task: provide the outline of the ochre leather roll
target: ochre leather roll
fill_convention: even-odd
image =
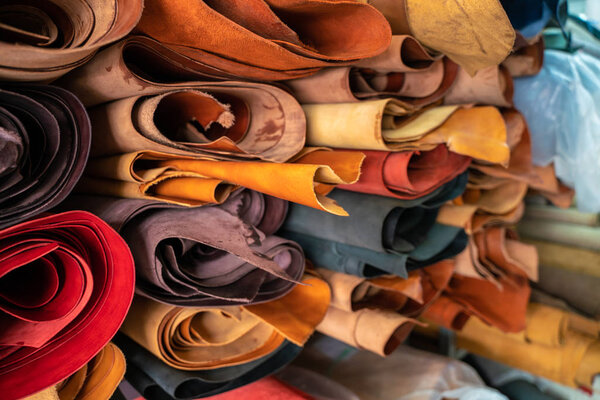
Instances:
[[[96,50],[122,38],[130,32],[138,22],[142,13],[143,0],[100,0],[102,1],[68,3],[57,1],[38,2],[18,1],[3,4],[0,8],[0,18],[2,22],[2,39],[0,43],[0,80],[23,81],[47,81],[58,77],[90,60]]]
[[[32,396],[27,397],[25,400],[109,400],[117,388],[123,378],[125,371],[125,357],[118,347],[109,342],[93,359],[68,378],[56,385],[48,388]]]
[[[345,211],[333,201],[325,196],[334,186],[343,183],[349,184],[357,181],[364,155],[354,152],[317,150],[303,155],[292,163],[285,164],[245,161],[215,161],[155,152],[138,152],[93,160],[89,163],[87,172],[91,179],[84,179],[79,190],[83,192],[133,198],[157,199],[165,202],[190,206],[224,201],[235,184],[280,198],[326,211],[338,215],[348,215]],[[156,186],[166,180],[171,180],[177,182],[158,194],[154,191]],[[320,188],[318,184],[327,185]]]
[[[265,304],[246,307],[235,306],[211,308],[189,307],[185,308],[170,306],[142,297],[136,297],[130,312],[121,329],[127,335],[159,358],[168,365],[181,370],[205,370],[237,365],[253,361],[274,351],[287,339],[298,345],[303,345],[323,318],[329,304],[329,290],[326,284],[316,277],[307,277],[303,284],[315,286],[298,286],[282,298]]]
[[[457,332],[456,342],[459,347],[483,356],[572,387],[591,387],[593,379],[600,371],[598,360],[600,348],[598,335],[580,331],[569,324],[570,313],[539,304],[531,303],[528,308],[527,317],[527,330],[520,333],[506,334],[495,328],[486,325],[476,318],[471,318],[460,332]]]
[[[411,111],[400,103],[392,99],[366,101],[358,103],[318,104],[303,106],[307,119],[307,143],[312,146],[322,146],[368,150],[398,151],[421,150],[425,151],[434,149],[439,144],[446,143],[450,151],[485,161],[506,165],[509,158],[509,149],[506,143],[506,129],[500,113],[495,107],[477,107],[461,109],[456,106],[443,106],[433,108],[411,115]]]

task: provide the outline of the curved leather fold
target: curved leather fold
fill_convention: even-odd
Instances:
[[[43,85],[21,85],[7,85],[0,89],[0,149],[2,156],[0,162],[0,229],[21,222],[57,205],[70,193],[83,172],[88,156],[91,138],[91,125],[85,109],[79,100],[71,93],[58,87]]]
[[[176,307],[159,303],[153,300],[142,297],[135,298],[130,312],[122,327],[121,331],[171,367],[182,370],[192,371],[209,370],[245,364],[259,359],[275,351],[288,340],[299,346],[303,345],[324,317],[329,304],[330,291],[326,283],[315,277],[307,277],[304,281],[308,286],[299,286],[282,298],[265,304],[246,307],[232,306],[216,307]]]
[[[463,250],[467,243],[467,236],[461,228],[435,224],[437,209],[405,208],[394,199],[336,190],[332,193],[332,197],[349,208],[351,217],[342,218],[322,214],[309,208],[300,206],[292,206],[290,214],[283,227],[282,235],[299,243],[303,248],[307,255],[317,266],[352,275],[367,277],[389,274],[406,277],[407,271],[433,264],[442,259],[455,256]]]
[[[296,243],[271,235],[281,224],[285,215],[286,206],[284,201],[256,193],[238,192],[221,206],[193,208],[170,206],[145,200],[76,196],[70,206],[80,204],[103,218],[118,230],[130,246],[136,263],[138,293],[168,304],[192,307],[258,303],[273,300],[289,292],[302,276],[304,268],[304,254]]]
[[[475,3],[467,1],[441,2],[423,2],[419,0],[362,0],[380,10],[390,23],[393,34],[410,34],[426,47],[442,53],[464,68],[469,74],[473,75],[479,70],[500,63],[508,56],[512,49],[515,41],[515,32],[506,13],[498,0],[482,0]]]
[[[527,279],[537,280],[538,268],[537,252],[535,247],[517,241],[512,233],[502,228],[491,228],[475,234],[464,252],[455,257],[456,266],[455,273],[444,293],[424,314],[425,318],[451,329],[461,329],[471,315],[475,315],[488,324],[507,332],[519,332],[525,328],[526,309],[531,290]]]
[[[322,323],[317,327],[318,331],[359,349],[364,349],[383,356],[391,354],[409,335],[416,321],[396,313],[377,309],[363,309],[352,312],[342,310],[334,307],[330,307]]]
[[[126,378],[147,400],[163,400],[169,398],[180,400],[191,400],[216,395],[248,384],[276,372],[292,361],[300,352],[303,348],[286,341],[274,351],[259,359],[240,365],[201,371],[185,371],[172,368],[124,334],[117,334],[114,341],[120,346],[127,358],[128,363]]]
[[[305,140],[305,118],[301,107],[291,95],[278,88],[258,83],[241,83],[235,84],[212,85],[192,84],[170,90],[165,87],[158,87],[146,96],[138,95],[95,107],[90,110],[90,118],[96,133],[93,138],[92,153],[94,157],[127,153],[140,150],[164,152],[184,156],[205,155],[223,159],[247,158],[281,162],[287,161],[303,149]]]
[[[173,155],[168,153],[144,151],[96,159],[90,162],[86,171],[89,177],[83,180],[78,188],[80,192],[164,201],[163,202],[190,206],[211,203],[222,203],[233,189],[238,185],[276,197],[312,207],[338,215],[348,215],[344,210],[326,195],[336,185],[344,183],[349,184],[357,181],[364,156],[359,153],[316,149],[302,153],[291,163],[282,164],[253,161],[216,161],[211,159]],[[294,183],[282,186],[282,182]]]
[[[425,151],[434,149],[439,144],[446,143],[450,151],[482,160],[505,165],[509,158],[509,150],[506,144],[506,129],[500,113],[495,107],[486,106],[461,109],[457,106],[441,106],[415,113],[394,99],[364,101],[357,103],[319,104],[303,105],[307,120],[307,143],[312,146],[321,146],[367,150],[402,151],[421,150]]]
[[[361,151],[365,156],[358,182],[351,185],[339,185],[340,189],[402,199],[417,199],[431,193],[464,172],[470,164],[471,158],[450,152],[445,145],[441,144],[430,151],[391,152],[371,151]]]
[[[466,104],[471,103],[493,105],[500,107],[511,107],[514,92],[513,81],[508,69],[501,65],[499,66],[494,65],[480,70],[473,76],[469,75],[464,69],[459,68],[456,79],[445,95],[444,100],[444,104]]]
[[[83,64],[91,59],[95,51],[101,47],[121,39],[133,29],[141,17],[144,0],[103,0],[90,2],[84,1],[67,2],[55,1],[44,1],[40,2],[20,1],[5,2],[0,9],[0,18],[3,22],[2,27],[2,39],[0,43],[0,80],[23,81],[45,81],[54,79]]]
[[[235,80],[241,78],[263,81],[291,79],[313,74],[323,67],[344,65],[383,52],[389,45],[391,36],[389,27],[382,15],[371,7],[350,1],[301,0],[297,1],[262,1],[226,3],[211,1],[185,1],[176,3],[160,0],[149,3],[135,32],[146,35],[134,35],[102,51],[90,62],[70,75],[62,84],[73,89],[87,105],[98,104],[105,101],[137,95],[141,89],[158,84],[192,81]],[[309,39],[309,43],[301,43],[303,39]]]
[[[16,399],[36,392],[55,384],[73,374],[101,350],[117,331],[129,309],[134,289],[134,266],[130,251],[121,237],[99,218],[87,212],[72,211],[33,220],[0,231],[0,293],[2,298],[0,317],[0,387],[5,398]]]
[[[488,326],[475,318],[470,319],[462,331],[457,332],[457,345],[471,352],[572,387],[591,387],[594,376],[598,374],[599,339],[597,332],[593,333],[582,331],[570,324],[572,314],[550,307],[533,303],[528,306],[527,315],[527,330],[518,334],[506,334],[496,328]]]
[[[401,208],[395,199],[350,192],[341,190],[334,190],[329,196],[337,202],[344,205],[350,215],[344,218],[330,214],[324,214],[319,211],[308,207],[291,204],[290,210],[283,226],[285,230],[313,236],[323,239],[365,248],[375,252],[404,253],[412,251],[425,240],[429,231],[433,228],[437,214],[437,209],[426,209],[418,207],[410,208]]]
[[[102,399],[110,399],[123,378],[125,371],[125,359],[123,354],[118,347],[109,342],[89,363],[85,365],[71,376],[58,384],[47,389],[32,396],[28,396],[25,400],[69,400]]]
[[[391,35],[390,29],[383,16],[372,7],[350,1],[296,0],[265,0],[237,1],[226,3],[211,1],[183,1],[176,3],[163,0],[157,0],[147,3],[136,30],[161,42],[172,49],[190,58],[201,57],[205,53],[216,55],[225,60],[230,60],[268,70],[290,71],[322,67],[335,62],[350,62],[374,56],[384,51],[390,43]]]
[[[397,35],[392,37],[391,45],[386,51],[378,56],[360,61],[352,66],[326,69],[310,76],[287,81],[286,85],[291,88],[296,98],[302,103],[337,103],[354,102],[362,100],[391,97],[400,100],[405,106],[417,108],[432,104],[441,99],[448,91],[457,77],[458,66],[447,58],[433,57],[412,37],[405,35]]]

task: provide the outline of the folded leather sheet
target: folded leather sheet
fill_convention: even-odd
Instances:
[[[81,65],[90,60],[97,49],[122,38],[133,29],[138,22],[142,13],[143,0],[103,0],[94,2],[80,1],[67,4],[60,1],[17,1],[5,2],[0,9],[1,26],[0,57],[0,80],[25,81],[41,81],[54,79]]]
[[[171,90],[157,87],[152,95],[137,95],[90,109],[90,118],[96,133],[93,138],[92,153],[94,157],[127,153],[140,150],[159,151],[188,156],[207,155],[216,158],[249,158],[280,162],[287,161],[303,149],[305,140],[305,118],[301,107],[292,96],[279,88],[258,83],[227,83],[219,85],[192,84]]]
[[[130,251],[121,237],[99,218],[87,212],[73,211],[32,220],[0,231],[0,282],[3,301],[0,314],[0,388],[5,398],[14,399],[29,395],[59,382],[76,372],[104,347],[116,332],[124,319],[130,305],[134,289],[134,266]]]
[[[109,342],[94,358],[71,376],[58,384],[47,389],[32,396],[27,397],[26,400],[81,400],[110,399],[124,376],[126,367],[125,362],[125,357],[118,347]]]
[[[6,85],[0,92],[0,151],[2,155],[0,162],[0,229],[23,221],[55,206],[69,194],[82,174],[87,160],[91,138],[91,126],[85,109],[79,100],[71,93],[58,87],[43,85]]]
[[[457,332],[456,342],[458,346],[474,353],[571,387],[583,387],[591,388],[594,376],[599,372],[600,345],[598,337],[597,322],[588,320],[588,325],[596,324],[596,330],[592,332],[572,323],[574,315],[548,306],[533,303],[528,306],[526,330],[520,333],[506,334],[493,327],[487,326],[477,319],[472,317],[461,332]]]
[[[323,239],[361,247],[377,252],[402,253],[411,251],[425,241],[428,233],[434,226],[437,214],[437,209],[426,209],[418,207],[406,208],[399,206],[397,199],[339,190],[334,190],[329,196],[347,209],[350,215],[346,218],[330,214],[325,214],[312,208],[294,204],[290,204],[290,210],[283,226],[285,230],[314,236]]]
[[[320,266],[341,272],[361,276],[371,276],[386,273],[405,277],[407,268],[412,269],[432,264],[442,258],[451,257],[461,252],[466,244],[466,234],[459,228],[435,224],[437,209],[427,209],[419,207],[403,208],[397,199],[336,190],[330,196],[348,209],[350,216],[345,218],[324,214],[307,207],[292,205],[281,234],[301,244],[310,259]]]
[[[238,185],[286,200],[323,210],[338,215],[347,215],[346,211],[325,195],[338,184],[349,184],[357,181],[364,156],[361,153],[315,149],[301,154],[293,163],[271,163],[252,161],[217,161],[195,157],[177,156],[166,153],[143,151],[91,160],[86,171],[90,178],[82,180],[79,192],[100,194],[122,197],[148,199],[189,206],[211,203],[222,203],[233,189]]]
[[[371,351],[383,356],[390,354],[399,344],[405,340],[415,323],[410,317],[416,317],[437,298],[450,279],[453,267],[452,263],[444,262],[416,271],[412,271],[407,279],[391,276],[386,276],[367,280],[354,276],[322,269],[317,270],[330,286],[332,293],[332,301],[326,316],[317,328],[320,332],[358,348]]]
[[[515,48],[511,54],[502,62],[502,66],[508,69],[508,70],[513,77],[519,77],[537,75],[542,69],[544,58],[544,48],[545,48],[543,36],[540,36],[529,41],[521,40],[518,46],[515,42]]]
[[[495,107],[486,106],[461,109],[457,106],[441,106],[414,113],[399,102],[391,99],[365,101],[357,103],[317,104],[303,105],[307,120],[307,144],[313,146],[322,146],[363,150],[401,151],[424,150],[432,150],[439,144],[446,143],[450,151],[477,159],[504,165],[508,163],[509,151],[506,141],[506,129],[500,113]]]
[[[515,41],[515,32],[502,6],[498,0],[483,0],[475,2],[464,1],[444,2],[425,2],[418,0],[361,0],[361,2],[371,4],[385,15],[391,26],[392,33],[400,35],[404,34],[413,36],[426,47],[441,52],[460,65],[471,75],[488,66],[497,65],[505,59],[512,49]]]
[[[318,238],[313,236],[290,231],[282,231],[282,235],[300,244],[308,257],[318,265],[336,271],[362,277],[372,277],[390,274],[406,278],[408,271],[434,264],[440,260],[453,257],[463,251],[468,242],[468,238],[465,232],[459,228],[436,224],[425,242],[418,246],[411,252],[407,254],[393,254],[381,252],[377,252],[364,248]]]
[[[388,47],[391,37],[390,29],[383,16],[372,7],[349,1],[297,0],[253,0],[249,2],[237,1],[225,3],[214,1],[183,1],[175,3],[165,0],[149,1],[135,30],[162,42],[167,47],[189,58],[204,61],[210,66],[218,68],[235,75],[264,80],[280,79],[285,72],[287,78],[304,74],[308,71],[341,62],[350,62],[374,56],[382,52]],[[261,70],[262,75],[247,75],[231,66],[231,61]],[[274,71],[274,76],[269,77],[269,71]]]
[[[339,185],[340,189],[402,199],[417,199],[429,194],[454,179],[466,170],[472,160],[468,157],[449,152],[446,145],[442,144],[429,151],[392,152],[372,151],[361,151],[365,156],[358,182],[351,185]]]
[[[507,332],[518,332],[525,328],[525,313],[530,293],[528,279],[537,280],[538,259],[535,247],[516,241],[511,232],[501,228],[491,228],[475,234],[464,252],[457,256],[455,273],[443,295],[425,311],[424,318],[451,329],[460,330],[471,316],[475,315],[488,324]]]
[[[283,298],[265,304],[246,307],[228,306],[214,308],[176,307],[160,303],[144,297],[136,297],[127,318],[122,326],[121,331],[171,367],[182,370],[193,371],[209,370],[245,364],[259,359],[277,350],[287,340],[299,346],[303,345],[323,318],[329,305],[330,293],[326,283],[315,277],[307,277],[303,282],[308,286],[299,286]]]
[[[140,90],[152,85],[188,81],[235,80],[239,77],[265,81],[297,78],[315,73],[323,67],[345,65],[383,52],[388,48],[391,38],[389,26],[381,14],[371,7],[351,1],[293,0],[282,0],[223,3],[215,1],[185,1],[176,3],[161,0],[148,3],[136,32],[145,35],[134,35],[102,51],[91,61],[62,80],[61,84],[71,88],[89,105],[140,94]]]
[[[473,76],[469,75],[464,69],[459,68],[456,79],[445,95],[444,100],[444,104],[467,104],[472,103],[492,105],[500,107],[512,107],[514,90],[512,78],[507,68],[495,65],[480,70]]]
[[[303,348],[286,341],[273,352],[257,360],[240,365],[201,371],[185,371],[172,368],[151,353],[123,334],[118,333],[114,340],[120,347],[127,358],[128,365],[125,377],[146,400],[164,400],[168,399],[185,400],[192,400],[206,397],[229,391],[263,378],[276,372],[292,361],[300,352]]]
[[[237,193],[221,206],[217,207],[184,208],[145,200],[120,199],[105,197],[75,196],[69,206],[83,207],[97,214],[119,231],[131,248],[136,264],[138,293],[169,304],[192,307],[245,304],[269,301],[282,296],[291,290],[301,277],[304,269],[304,256],[301,248],[296,243],[271,235],[281,226],[288,205],[282,200],[268,197],[258,193],[244,191]]]
[[[405,35],[394,35],[389,49],[378,56],[360,61],[352,66],[326,69],[307,77],[287,81],[286,85],[291,88],[296,98],[302,103],[344,103],[370,99],[390,97],[400,100],[408,107],[422,107],[440,100],[448,91],[456,79],[458,66],[447,58],[433,57],[412,37]]]

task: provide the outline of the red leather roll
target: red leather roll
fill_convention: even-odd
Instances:
[[[118,330],[131,304],[135,285],[135,271],[132,256],[124,240],[102,220],[90,213],[81,211],[71,211],[28,221],[0,231],[0,392],[3,399],[17,399],[37,392],[66,378],[83,366],[103,348]]]
[[[472,158],[450,152],[444,144],[440,144],[434,150],[423,152],[418,151],[398,152],[370,151],[359,150],[367,156],[363,163],[359,181],[351,185],[338,185],[341,189],[403,199],[416,199],[432,192],[444,184],[450,181],[466,170],[470,164]]]

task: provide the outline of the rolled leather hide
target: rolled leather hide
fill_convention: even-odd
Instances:
[[[57,383],[70,376],[83,366],[106,345],[120,327],[130,306],[134,290],[134,266],[131,254],[124,240],[104,222],[92,214],[81,211],[71,211],[28,221],[0,231],[0,291],[2,299],[0,315],[0,387],[5,399],[16,399],[32,394]]]
[[[88,156],[91,138],[91,125],[85,109],[79,100],[71,93],[58,87],[43,85],[6,85],[0,92],[0,151],[2,155],[0,162],[0,229],[23,221],[55,206],[63,200],[72,190],[83,172]]]

